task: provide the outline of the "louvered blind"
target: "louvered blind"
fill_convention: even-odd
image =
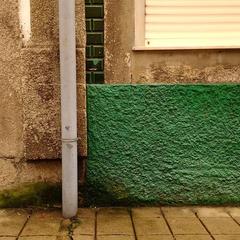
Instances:
[[[173,48],[225,48],[223,47],[235,48],[240,47],[240,0],[146,0],[145,11],[145,46],[150,47]]]

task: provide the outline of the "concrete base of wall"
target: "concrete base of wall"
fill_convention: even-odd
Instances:
[[[6,190],[8,189],[12,189],[19,185],[32,183],[45,182],[58,183],[61,179],[61,164],[60,160],[37,161],[29,162],[23,161],[19,159],[0,159],[0,169],[1,167],[0,176],[0,191]]]
[[[0,169],[1,167],[0,176],[0,207],[18,207],[38,205],[42,205],[49,206],[55,203],[61,203],[61,163],[59,160],[37,161],[39,162],[34,161],[32,162],[15,159],[0,159]]]

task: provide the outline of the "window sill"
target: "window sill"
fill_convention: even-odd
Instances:
[[[211,50],[211,49],[215,50],[220,49],[240,49],[240,46],[238,45],[234,46],[197,46],[191,47],[193,46],[187,47],[176,46],[172,47],[153,47],[139,46],[135,46],[131,49],[134,51],[145,51],[162,50],[202,50],[207,49]]]

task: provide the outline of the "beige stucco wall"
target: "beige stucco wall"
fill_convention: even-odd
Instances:
[[[240,50],[200,50],[152,51],[131,51],[134,44],[134,0],[126,0],[122,1],[114,0],[105,0],[105,62],[105,78],[107,83],[220,83],[230,83],[240,82]]]
[[[19,6],[19,0],[1,0],[0,15],[0,89],[1,102],[0,103],[0,167],[2,170],[0,174],[0,191],[13,185],[30,182],[47,181],[56,182],[61,180],[61,163],[59,159],[61,155],[60,126],[60,90],[59,67],[58,30],[58,0],[31,0],[31,38],[24,46],[22,33],[20,29]],[[79,145],[79,152],[81,156],[86,156],[86,133],[85,66],[85,29],[84,0],[76,0],[77,52],[77,60],[78,106],[78,128],[80,140]]]
[[[1,1],[0,16],[0,31],[1,35],[0,40],[0,50],[1,54],[0,61],[0,94],[1,98],[0,111],[0,157],[12,158],[21,156],[23,152],[22,136],[23,132],[22,105],[22,94],[21,81],[20,56],[21,46],[18,16],[18,5],[17,1],[6,1]]]

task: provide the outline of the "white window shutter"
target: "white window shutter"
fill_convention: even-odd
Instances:
[[[240,47],[240,0],[146,0],[145,19],[145,47],[174,48],[236,48]]]

